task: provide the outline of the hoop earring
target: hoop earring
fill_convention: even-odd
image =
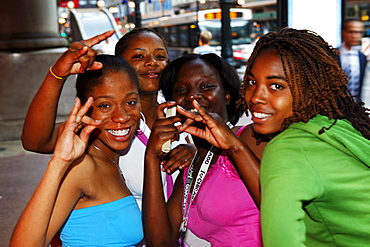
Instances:
[[[147,124],[146,126],[146,119],[143,113],[141,112],[140,111],[141,118],[140,118],[144,123],[144,129],[141,131],[145,132]]]

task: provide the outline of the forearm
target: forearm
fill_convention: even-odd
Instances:
[[[260,189],[259,177],[260,169],[260,160],[256,156],[251,150],[241,139],[237,138],[230,147],[229,151],[232,157],[242,179],[246,185],[248,189],[258,208],[260,207],[261,194]]]
[[[65,80],[66,79],[60,80],[55,78],[49,71],[46,76],[40,88],[33,99],[28,110],[23,127],[22,140],[23,147],[27,150],[45,153],[52,153],[56,142],[57,131],[55,128],[55,124],[59,99]]]
[[[30,200],[22,214],[13,232],[10,243],[10,247],[15,246],[47,246],[46,238],[47,232],[58,190],[61,182],[66,171],[65,164],[60,164],[63,162],[51,159],[49,163],[44,175]]]
[[[160,158],[148,158],[146,155],[145,162],[144,182],[143,193],[143,203],[142,207],[144,228],[144,234],[147,246],[173,246],[172,239],[174,239],[173,232],[171,224],[171,220],[168,213],[163,190],[160,167],[159,168]]]

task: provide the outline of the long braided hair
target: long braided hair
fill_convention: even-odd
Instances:
[[[281,59],[284,71],[284,75],[288,80],[289,87],[292,93],[293,99],[293,115],[285,119],[281,127],[281,131],[285,129],[292,123],[301,121],[306,122],[318,114],[325,115],[332,119],[347,119],[366,139],[370,139],[370,122],[369,109],[365,108],[363,103],[359,98],[357,102],[347,88],[348,78],[339,65],[337,60],[338,50],[329,45],[324,39],[314,32],[307,30],[300,30],[289,28],[284,28],[277,32],[271,32],[261,37],[257,43],[247,65],[245,76],[241,90],[243,96],[248,85],[244,82],[255,59],[261,51],[272,49],[276,50]],[[248,106],[243,99],[241,105],[246,112]]]

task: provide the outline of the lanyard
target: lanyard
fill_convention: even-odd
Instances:
[[[174,184],[173,179],[171,174],[166,173],[166,191],[167,199],[169,198],[173,191]],[[148,139],[144,132],[140,129],[138,129],[136,135],[137,138],[147,147]]]
[[[193,180],[194,165],[199,155],[198,151],[192,161],[187,174],[183,198],[183,217],[182,222],[180,228],[180,238],[184,235],[187,229],[188,218],[190,210],[190,207],[196,196],[205,177],[215,152],[217,148],[214,146],[212,146],[206,155],[203,161],[199,171],[196,178],[194,187],[191,196],[190,201],[191,202],[187,203],[190,190]],[[229,122],[226,122],[230,129],[234,126]]]

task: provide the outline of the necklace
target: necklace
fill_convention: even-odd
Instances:
[[[115,161],[106,153],[101,149],[95,145],[93,144],[91,145],[97,150],[104,154],[109,160],[117,166],[121,175],[123,175],[122,171],[116,161]]]

